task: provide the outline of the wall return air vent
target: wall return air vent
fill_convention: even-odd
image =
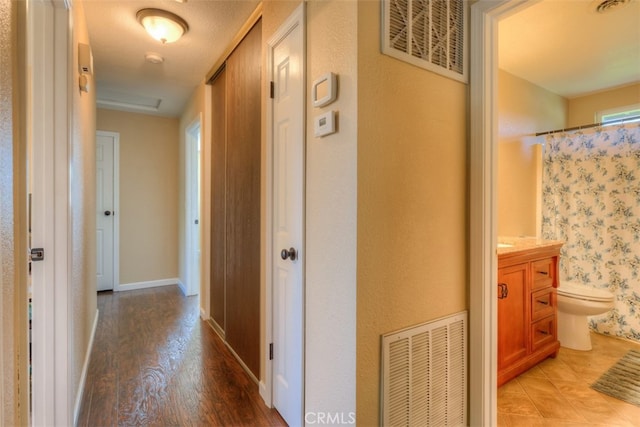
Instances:
[[[467,6],[465,0],[382,0],[382,53],[462,82],[468,83],[467,47],[466,33],[467,23]]]
[[[388,426],[459,426],[466,425],[467,419],[467,312],[465,311],[457,314],[398,331],[382,335],[382,379],[381,386],[382,404],[381,425]]]

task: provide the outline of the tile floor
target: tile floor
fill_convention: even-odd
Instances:
[[[593,350],[589,352],[577,351],[561,347],[559,354],[555,359],[547,359],[540,364],[507,383],[498,389],[498,425],[507,427],[526,426],[640,426],[640,407],[613,398],[591,389],[590,384],[597,380],[605,371],[631,349],[640,350],[640,344],[629,341],[592,333]]]

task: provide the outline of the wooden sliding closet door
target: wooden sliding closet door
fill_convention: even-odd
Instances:
[[[211,316],[221,331],[225,332],[225,285],[226,279],[225,272],[226,254],[225,250],[226,244],[226,123],[226,71],[223,69],[212,84],[212,174],[211,197],[212,204],[211,217],[211,259],[210,263],[211,269]]]
[[[260,211],[261,132],[261,22],[259,20],[228,59],[226,65],[227,91],[227,193],[226,205],[227,255],[226,271],[227,275],[226,300],[226,340],[255,376],[259,378],[260,360]]]
[[[227,59],[212,83],[212,151],[211,272],[211,316],[216,326],[224,335],[225,340],[254,375],[259,378],[260,360],[260,260],[261,118],[261,62],[262,58],[261,21],[258,21]]]

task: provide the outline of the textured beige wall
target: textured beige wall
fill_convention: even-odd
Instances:
[[[532,137],[535,133],[563,128],[566,124],[568,101],[562,97],[504,71],[500,70],[498,77],[498,101],[499,131],[497,186],[497,219],[499,236],[518,236],[522,235],[535,236],[539,234],[536,224],[540,210],[537,204],[540,183],[539,176],[540,162],[533,145],[536,141]]]
[[[0,424],[14,424],[14,392],[15,388],[14,373],[15,366],[13,337],[15,333],[13,316],[14,312],[14,276],[13,243],[14,239],[13,220],[14,216],[12,195],[13,189],[13,102],[12,91],[13,81],[12,68],[14,60],[13,39],[13,23],[12,2],[8,0],[0,0],[0,95],[0,153],[0,382],[2,386],[0,390]]]
[[[97,309],[96,288],[96,267],[95,162],[96,113],[95,102],[95,83],[90,76],[90,89],[88,93],[80,91],[77,85],[79,74],[77,67],[71,66],[72,115],[70,157],[70,201],[69,206],[70,223],[69,258],[70,262],[69,305],[73,334],[70,341],[72,380],[69,401],[72,405],[76,398]],[[78,64],[78,43],[90,44],[82,0],[73,2],[72,19],[72,64]]]
[[[626,86],[571,99],[569,101],[569,110],[567,127],[579,126],[596,122],[596,113],[600,111],[615,108],[628,106],[640,103],[640,83]]]
[[[358,128],[358,24],[357,19],[358,1],[307,1],[307,119],[306,124],[307,140],[306,151],[306,257],[305,378],[305,407],[308,412],[329,412],[342,414],[344,419],[349,419],[350,413],[355,412],[356,400],[356,300],[357,282],[356,274],[357,232]],[[313,108],[309,96],[313,80],[330,71],[338,74],[338,93],[336,102],[321,108]],[[319,139],[314,136],[313,117],[330,110],[337,111],[337,133]]]
[[[466,127],[467,89],[466,85],[380,54],[380,3],[367,1],[358,3],[358,189],[357,360],[357,424],[365,426],[379,425],[380,397],[380,335],[392,331],[462,311],[467,307],[467,150]]]
[[[0,0],[0,384],[0,425],[22,425],[27,423],[26,367],[26,363],[19,363],[26,355],[26,263],[26,257],[17,254],[26,254],[26,214],[24,209],[26,205],[25,140],[25,86],[20,77],[26,74],[24,51],[24,33],[18,30],[25,28],[25,3],[8,0]],[[22,388],[23,394],[17,393],[18,387]]]
[[[97,109],[97,129],[120,133],[120,184],[119,188],[120,196],[120,232],[120,272],[119,283],[123,284],[177,278],[178,274],[178,248],[179,174],[179,119],[169,118],[103,109]]]

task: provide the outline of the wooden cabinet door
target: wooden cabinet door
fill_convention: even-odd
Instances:
[[[504,369],[527,355],[528,337],[530,327],[528,309],[529,292],[527,288],[528,268],[529,263],[525,263],[498,269],[498,370]]]

